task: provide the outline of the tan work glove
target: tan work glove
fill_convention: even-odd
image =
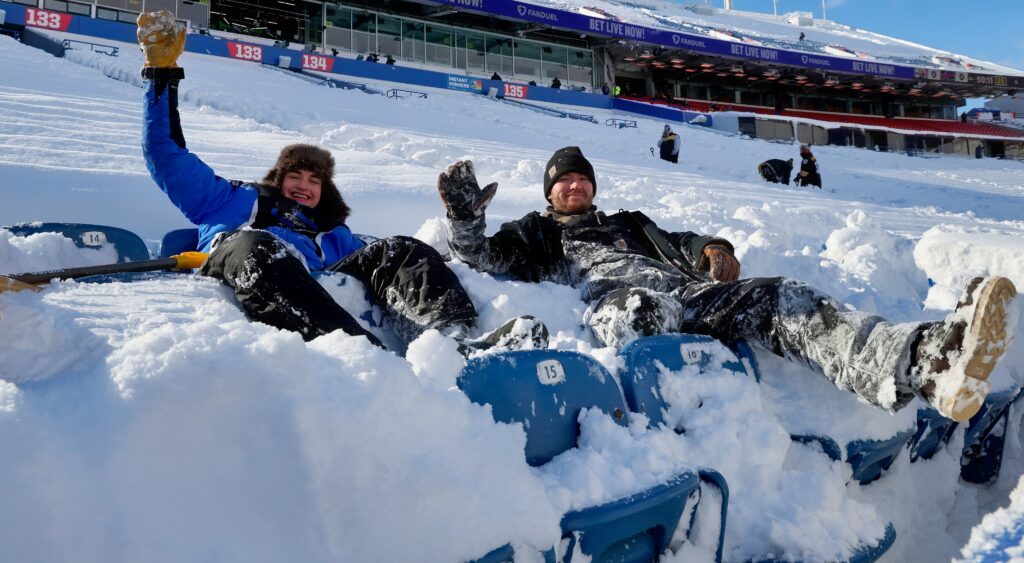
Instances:
[[[142,12],[137,19],[137,38],[145,57],[144,67],[170,68],[177,67],[176,61],[184,49],[186,34],[184,29],[180,28],[171,12],[165,10],[156,12]]]
[[[725,246],[711,244],[706,246],[703,250],[703,255],[699,265],[699,269],[708,271],[712,280],[717,281],[729,282],[739,279],[740,271],[740,263],[729,251]]]

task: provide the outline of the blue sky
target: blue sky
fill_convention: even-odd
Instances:
[[[851,26],[1004,65],[1024,71],[1024,0],[828,0],[826,6],[828,19]],[[821,16],[822,0],[779,0],[779,14],[794,11],[812,11],[817,18]],[[734,9],[771,13],[773,8],[773,0],[734,0]],[[714,6],[722,8],[723,0],[711,0]],[[982,104],[972,101],[968,107]]]

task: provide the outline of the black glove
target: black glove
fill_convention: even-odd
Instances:
[[[438,181],[438,191],[447,209],[448,218],[460,221],[467,221],[481,216],[495,194],[497,187],[496,182],[490,184],[481,190],[477,182],[471,161],[459,161],[449,166],[446,172],[440,174]]]

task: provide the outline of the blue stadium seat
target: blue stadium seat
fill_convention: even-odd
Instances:
[[[527,462],[534,466],[543,465],[561,453],[575,447],[579,433],[578,416],[583,409],[597,407],[622,426],[628,423],[627,409],[615,380],[594,358],[573,352],[536,350],[502,353],[471,359],[457,381],[459,388],[475,403],[491,406],[494,419],[499,422],[522,423],[527,437],[525,452]],[[722,493],[718,554],[720,559],[727,512],[728,491],[724,478],[714,471],[702,470],[697,472],[685,471],[663,483],[634,495],[597,506],[566,513],[561,522],[563,538],[572,543],[565,560],[570,560],[575,548],[593,561],[653,561],[666,549],[683,516],[684,509],[691,498],[699,500],[702,484],[720,489]],[[488,554],[481,561],[507,561],[512,552],[505,546]],[[545,556],[553,561],[553,551]],[[688,531],[693,522],[684,523]]]
[[[80,248],[99,248],[107,244],[111,244],[118,254],[118,262],[125,262],[150,260],[149,252],[143,240],[133,232],[120,228],[102,225],[71,223],[55,223],[27,223],[3,227],[2,228],[22,237],[40,233],[58,233],[72,240]]]
[[[920,459],[927,460],[931,459],[941,448],[945,446],[958,426],[957,422],[942,416],[933,408],[918,409],[917,418],[917,430],[909,442],[910,458],[912,464]]]
[[[970,420],[965,436],[961,459],[961,479],[976,484],[989,484],[999,476],[1005,444],[1005,436],[1011,409],[1023,395],[1019,387],[1009,390],[990,394],[979,412]]]
[[[160,251],[160,258],[165,258],[179,254],[183,252],[195,251],[198,247],[199,236],[197,228],[185,228],[171,231],[165,234],[161,242]]]
[[[979,484],[989,484],[999,476],[1005,443],[1005,435],[1011,410],[1024,394],[1020,387],[990,394],[979,411],[968,423],[961,452],[960,475],[964,481]],[[918,410],[917,429],[909,444],[911,462],[930,459],[942,448],[946,446],[959,424],[940,415],[932,408]]]
[[[853,470],[852,478],[863,485],[877,480],[892,464],[910,440],[915,433],[915,429],[909,429],[884,440],[854,440],[848,443],[846,448],[847,456],[847,462]]]

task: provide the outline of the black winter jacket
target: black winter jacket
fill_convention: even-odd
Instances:
[[[808,154],[802,157],[801,167],[798,177],[798,184],[802,186],[812,185],[821,187],[821,179],[816,159],[813,155]]]
[[[468,221],[449,220],[449,244],[453,254],[477,270],[530,282],[549,281],[574,285],[593,282],[593,278],[646,282],[653,273],[659,278],[674,278],[669,281],[676,286],[691,281],[706,281],[710,279],[700,266],[704,247],[710,244],[722,245],[732,252],[732,245],[724,239],[701,235],[692,232],[670,233],[654,227],[684,258],[680,270],[664,261],[658,249],[644,232],[643,225],[632,212],[621,211],[612,215],[607,215],[595,209],[583,214],[568,216],[561,215],[550,209],[545,213],[532,212],[519,220],[503,224],[497,233],[490,237],[484,237],[485,221],[484,216]],[[604,283],[603,290],[610,289]]]

